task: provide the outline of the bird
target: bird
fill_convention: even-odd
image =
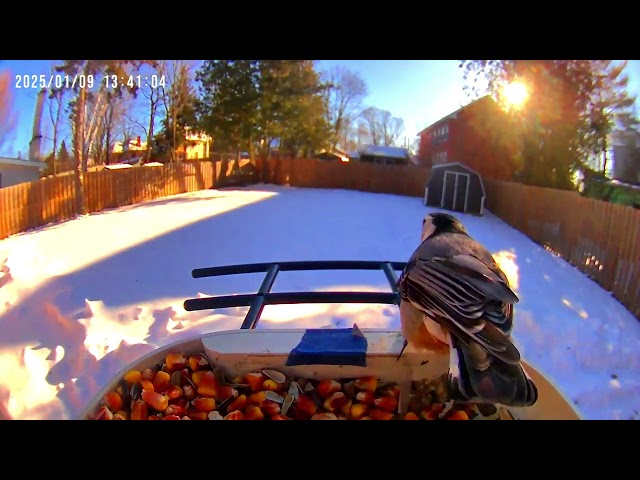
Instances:
[[[511,337],[514,318],[514,304],[520,300],[510,287],[508,279],[487,249],[472,237],[457,218],[447,213],[427,213],[422,222],[421,242],[409,259],[398,280],[397,286],[400,299],[400,318],[405,341],[398,360],[407,345],[434,350],[449,349],[450,362],[447,377],[452,396],[464,401],[489,403],[511,407],[525,407],[534,405],[538,398],[538,389],[521,364],[521,356]]]

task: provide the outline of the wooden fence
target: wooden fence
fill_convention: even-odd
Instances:
[[[515,183],[484,180],[487,191],[487,208],[498,217],[549,250],[561,256],[612,294],[636,316],[640,319],[640,211],[629,207],[583,197],[576,192],[565,191],[524,185]]]
[[[640,319],[640,210],[582,197],[576,193],[484,179],[487,190],[486,207],[494,214],[544,247],[560,255],[610,292]],[[221,185],[221,179],[232,177],[232,163],[201,161],[155,168],[136,168],[88,173],[85,178],[86,206],[89,213]],[[298,187],[333,188],[422,197],[431,170],[417,167],[379,166],[355,162],[346,164],[309,159],[282,159],[268,161],[268,178],[272,183]],[[0,239],[19,232],[76,216],[74,198],[74,177],[70,175],[0,189]],[[258,161],[256,167],[260,173],[263,162]],[[226,176],[220,169],[227,167]]]
[[[311,159],[283,159],[269,161],[269,177],[271,182],[275,184],[306,188],[325,188],[354,190],[370,192],[423,197],[426,182],[430,174],[430,169],[408,166],[386,166],[354,162],[347,163],[333,162]],[[261,172],[262,161],[258,160],[257,167]]]
[[[176,194],[211,188],[215,180],[213,163],[206,161],[156,167],[107,170],[85,173],[85,205],[87,213],[134,204]],[[75,206],[75,180],[73,175],[64,175],[8,187],[0,188],[0,239],[37,227],[74,218],[77,214]]]

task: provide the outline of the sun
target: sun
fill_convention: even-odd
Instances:
[[[508,107],[516,109],[520,109],[526,102],[528,98],[529,94],[527,88],[523,83],[517,82],[511,82],[504,87],[502,93],[504,100]]]

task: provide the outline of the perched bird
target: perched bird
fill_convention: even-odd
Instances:
[[[409,260],[398,281],[398,287],[401,298],[400,309],[402,328],[406,344],[429,349],[450,349],[449,383],[454,395],[470,401],[490,402],[507,406],[529,406],[534,404],[538,397],[537,389],[520,364],[520,354],[511,339],[514,311],[513,304],[518,303],[518,297],[511,289],[507,278],[488,251],[468,234],[463,225],[454,216],[444,213],[434,213],[424,216],[421,243]]]

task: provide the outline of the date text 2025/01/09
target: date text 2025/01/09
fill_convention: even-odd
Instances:
[[[36,88],[43,88],[47,89],[52,88],[58,89],[65,88],[88,88],[90,89],[99,84],[108,89],[118,89],[122,87],[135,88],[142,88],[146,87],[157,88],[166,86],[165,75],[105,75],[100,79],[97,80],[95,76],[90,74],[86,75],[71,75],[61,74],[39,75],[25,75],[15,75],[15,89]]]

